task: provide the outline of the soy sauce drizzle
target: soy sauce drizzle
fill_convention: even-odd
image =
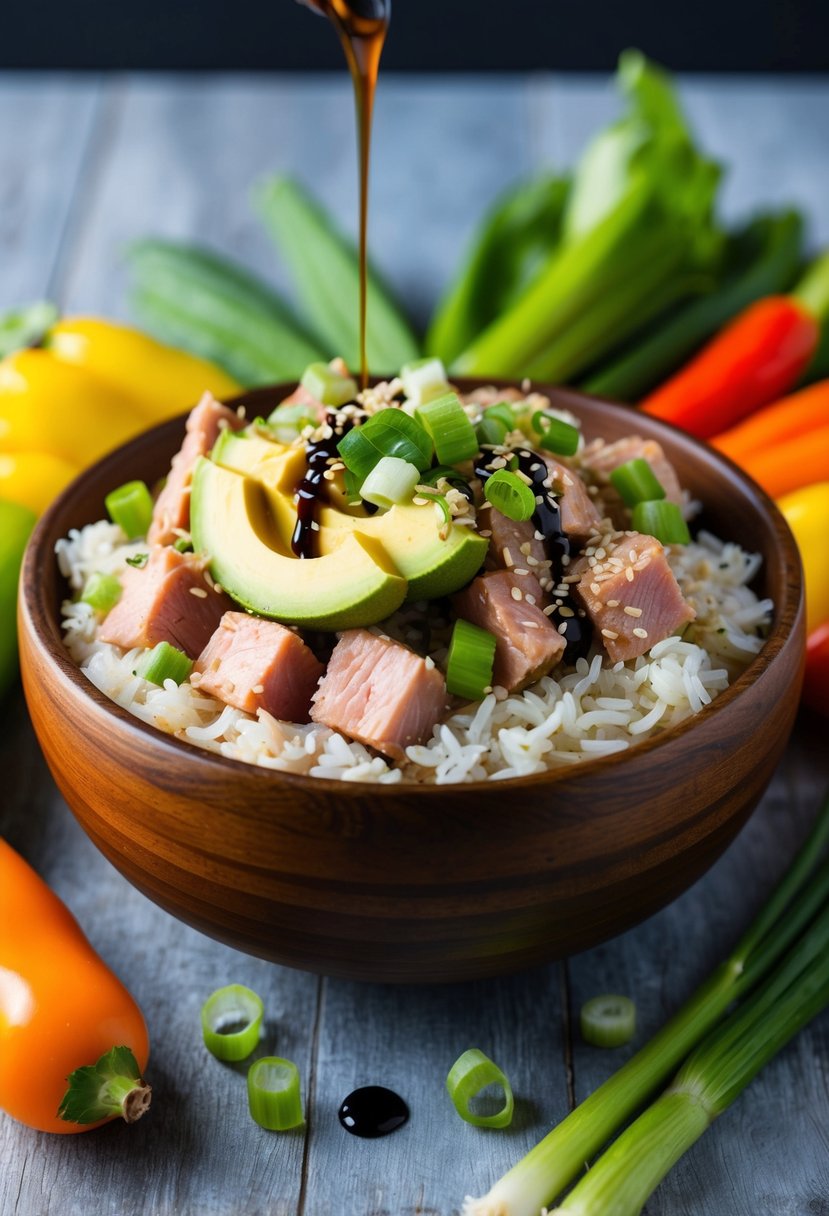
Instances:
[[[291,549],[295,556],[301,559],[313,558],[317,555],[314,535],[318,531],[317,508],[320,499],[324,494],[325,474],[331,464],[339,459],[337,445],[342,438],[354,425],[353,419],[337,411],[326,412],[323,438],[308,443],[306,447],[307,470],[296,491],[297,520],[291,539]]]
[[[351,1134],[364,1138],[378,1138],[389,1134],[405,1124],[410,1116],[409,1108],[403,1099],[393,1091],[383,1086],[364,1086],[353,1091],[343,1101],[338,1111],[338,1119],[343,1128]]]
[[[514,458],[513,471],[519,471],[528,478],[536,498],[536,508],[531,518],[535,531],[542,536],[546,552],[551,561],[551,577],[556,588],[562,587],[562,579],[570,560],[572,548],[570,539],[562,526],[560,509],[557,498],[549,487],[550,471],[538,453],[525,449],[515,449],[508,454],[508,458]],[[580,657],[586,656],[591,644],[593,632],[592,623],[583,611],[564,604],[564,596],[553,591],[554,608],[548,615],[565,640],[564,663],[573,664]],[[476,463],[475,472],[483,483],[497,470],[492,467],[493,449],[484,447],[480,461]],[[574,615],[562,615],[562,607],[566,607]]]

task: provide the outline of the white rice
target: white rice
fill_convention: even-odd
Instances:
[[[98,618],[88,604],[67,600],[62,608],[67,649],[92,683],[106,695],[147,723],[207,750],[272,769],[347,781],[448,783],[524,776],[625,750],[637,741],[668,729],[710,703],[761,648],[773,604],[758,598],[748,585],[758,571],[761,558],[703,532],[694,543],[669,550],[669,561],[685,596],[698,614],[682,635],[664,639],[634,661],[612,665],[603,653],[594,653],[557,677],[547,676],[526,691],[497,699],[497,690],[481,702],[458,710],[437,726],[427,744],[407,748],[407,760],[398,768],[327,727],[279,722],[263,710],[255,717],[198,692],[189,682],[179,687],[170,679],[160,688],[133,674],[142,651],[126,652],[96,639]],[[127,557],[143,549],[140,542],[127,545],[118,527],[103,521],[73,532],[57,546],[58,562],[73,592],[80,593],[90,573],[122,570]],[[445,658],[445,639],[437,632],[429,655],[440,665]],[[384,622],[384,632],[406,636],[406,616]]]

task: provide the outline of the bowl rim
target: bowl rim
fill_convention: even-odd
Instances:
[[[234,774],[265,787],[276,780],[298,789],[359,794],[415,790],[427,798],[441,798],[463,789],[465,793],[492,788],[492,778],[462,783],[427,784],[405,781],[389,784],[312,776],[259,765],[199,747],[143,721],[99,690],[68,655],[60,635],[60,621],[53,619],[52,605],[45,602],[38,570],[41,560],[54,560],[54,553],[41,553],[47,535],[90,476],[111,459],[137,443],[150,444],[154,435],[175,423],[183,427],[189,410],[147,429],[103,456],[69,483],[43,514],[30,537],[21,569],[18,608],[20,620],[56,669],[60,679],[76,693],[89,698],[100,713],[107,714],[145,746],[203,766],[215,765],[219,772]],[[657,748],[667,749],[684,738],[688,731],[722,713],[762,676],[780,654],[792,634],[804,602],[802,566],[796,542],[781,511],[769,495],[727,456],[671,424],[651,416],[637,415],[634,407],[566,387],[533,382],[530,391],[554,396],[577,408],[597,404],[647,418],[647,427],[702,453],[707,461],[719,462],[766,515],[775,539],[781,569],[798,573],[793,585],[786,576],[780,580],[786,592],[782,603],[774,605],[772,624],[763,646],[731,684],[708,704],[684,720],[621,751],[532,774],[504,779],[505,789],[542,787],[583,774],[609,771]],[[296,382],[288,381],[244,391],[225,402],[231,408],[251,404],[278,391],[291,392]],[[453,380],[463,393],[478,387],[526,388],[527,381],[497,377],[470,377]],[[49,620],[52,629],[43,628],[40,622]]]

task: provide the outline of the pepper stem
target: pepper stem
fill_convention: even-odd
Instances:
[[[129,1123],[135,1123],[149,1109],[151,1098],[151,1087],[142,1080],[134,1053],[127,1047],[121,1046],[104,1053],[96,1063],[78,1068],[68,1078],[68,1086],[57,1113],[62,1119],[84,1125],[119,1116]]]

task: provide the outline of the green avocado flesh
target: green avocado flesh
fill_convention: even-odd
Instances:
[[[453,524],[441,538],[442,519],[433,504],[396,506],[379,515],[351,514],[323,504],[319,509],[318,557],[299,560],[290,551],[290,538],[297,515],[293,495],[305,467],[303,450],[274,443],[263,436],[223,432],[209,460],[201,458],[194,473],[191,501],[191,527],[195,551],[209,554],[211,574],[240,604],[263,616],[311,628],[337,630],[376,623],[392,613],[404,601],[443,597],[465,585],[482,566],[489,542],[469,528]]]

